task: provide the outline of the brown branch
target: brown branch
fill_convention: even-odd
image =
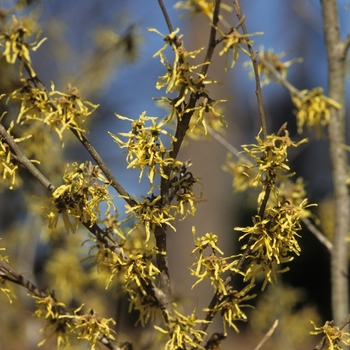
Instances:
[[[254,50],[250,41],[247,36],[246,42],[247,40],[247,47],[250,54],[253,66],[256,84],[256,93],[258,105],[260,119],[263,137],[265,140],[267,137],[267,130],[265,114],[263,104],[261,88],[257,59],[258,53]],[[234,5],[236,13],[238,18],[241,23],[241,27],[244,34],[248,35],[248,33],[244,22],[239,0],[234,0]]]
[[[40,298],[44,298],[48,296],[48,294],[43,291],[36,286],[12,268],[12,267],[2,260],[0,260],[0,276],[14,283],[21,285],[34,295]]]
[[[346,238],[350,229],[349,221],[350,201],[346,182],[348,177],[348,165],[346,152],[342,146],[346,144],[345,135],[345,81],[346,75],[345,66],[344,43],[341,42],[339,30],[339,24],[337,4],[337,0],[321,0],[326,47],[328,62],[328,94],[330,98],[338,102],[342,107],[339,109],[331,108],[328,130],[329,145],[332,167],[334,205],[334,222],[333,249],[331,257],[331,272],[332,306],[333,317],[336,323],[343,319],[349,309],[348,266],[348,245],[346,242]],[[345,45],[349,45],[349,40],[348,38]]]
[[[203,65],[201,69],[201,73],[202,75],[206,75],[216,46],[217,44],[216,38],[217,26],[219,19],[220,6],[221,0],[216,0],[215,5],[211,27],[208,46],[204,61],[205,64]]]

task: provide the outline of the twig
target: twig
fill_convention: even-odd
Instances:
[[[204,61],[205,64],[202,66],[201,70],[201,74],[206,75],[216,46],[217,45],[216,38],[217,26],[219,19],[220,6],[221,0],[216,0],[215,5],[211,27],[208,46]]]
[[[333,247],[332,243],[323,235],[321,231],[318,230],[316,226],[312,224],[312,223],[309,219],[305,218],[301,218],[301,220],[306,226],[311,233],[315,235],[318,240],[326,247],[330,254],[331,252],[332,254]]]
[[[161,9],[165,20],[168,27],[169,32],[172,33],[174,31],[171,22],[170,18],[168,14],[165,6],[163,2],[163,0],[158,0],[159,5]]]
[[[111,171],[97,151],[85,136],[81,134],[79,135],[77,131],[72,129],[73,134],[74,134],[95,161],[110,182],[111,185],[121,196],[131,207],[137,204],[120,184],[114,176]]]
[[[255,76],[256,86],[256,93],[258,104],[259,113],[262,131],[263,137],[265,140],[267,137],[267,130],[265,114],[263,105],[261,88],[257,58],[258,54],[254,50],[250,41],[247,36],[246,43],[248,50],[250,54],[253,66]],[[234,4],[238,19],[241,21],[242,19],[241,27],[244,34],[248,36],[248,33],[244,22],[242,13],[240,5],[239,0],[234,0]]]
[[[274,332],[278,325],[278,321],[277,318],[271,327],[268,331],[264,336],[263,338],[255,348],[254,350],[260,350],[263,345],[267,342]]]

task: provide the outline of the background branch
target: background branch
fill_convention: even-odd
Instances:
[[[329,144],[332,167],[333,185],[334,200],[335,204],[334,215],[334,228],[333,249],[331,257],[331,266],[332,310],[335,322],[340,322],[345,316],[349,309],[348,268],[348,246],[346,238],[350,230],[349,223],[350,201],[346,181],[348,177],[348,165],[346,152],[341,145],[346,144],[345,135],[345,101],[344,96],[345,92],[344,88],[345,84],[345,64],[344,45],[340,40],[337,0],[322,0],[321,3],[322,8],[325,38],[328,61],[328,94],[330,98],[336,101],[341,105],[340,109],[330,108],[331,114],[328,129]]]

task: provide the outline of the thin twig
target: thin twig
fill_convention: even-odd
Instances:
[[[106,177],[110,182],[110,184],[121,196],[131,207],[136,205],[136,202],[120,184],[114,176],[111,171],[97,151],[85,136],[81,134],[79,135],[76,130],[72,129],[73,134],[74,134],[95,161],[102,171]]]
[[[201,69],[201,73],[202,75],[206,75],[216,46],[217,45],[216,38],[217,27],[219,19],[220,6],[221,0],[216,0],[215,5],[211,27],[211,28],[207,50],[204,61],[205,64],[203,65]]]
[[[268,341],[274,332],[278,325],[278,320],[276,319],[271,327],[268,331],[264,336],[263,338],[255,348],[254,350],[260,350],[263,345]]]
[[[305,218],[301,218],[301,220],[306,226],[311,233],[314,234],[317,239],[326,247],[330,254],[331,252],[332,254],[333,246],[332,244],[316,226],[312,224],[312,223],[309,219]]]
[[[172,33],[174,31],[171,22],[170,18],[168,14],[165,6],[163,2],[163,0],[158,0],[159,5],[161,9],[165,20],[168,27],[169,32]]]
[[[247,36],[246,43],[248,50],[250,54],[253,66],[255,76],[256,86],[256,93],[258,104],[259,113],[262,131],[263,137],[265,140],[267,137],[267,130],[265,114],[263,104],[259,72],[257,61],[257,56],[258,56],[257,52],[253,50],[252,44]],[[239,0],[234,0],[234,4],[237,15],[240,23],[243,17],[240,5]],[[244,21],[242,21],[241,26],[243,33],[248,36],[248,33]]]

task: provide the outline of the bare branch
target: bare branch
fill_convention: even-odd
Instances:
[[[170,18],[168,14],[165,6],[163,2],[163,0],[158,0],[159,5],[161,9],[165,20],[168,27],[169,32],[172,33],[174,30],[172,25],[171,22]]]
[[[258,104],[259,113],[262,131],[263,137],[265,140],[267,137],[267,130],[266,121],[263,103],[262,96],[259,72],[257,61],[258,53],[254,50],[250,41],[248,37],[246,39],[247,43],[247,47],[252,61],[255,77],[256,85],[256,93]],[[248,35],[248,34],[243,18],[240,5],[239,0],[234,0],[234,4],[238,19],[241,23],[241,27],[244,34]]]
[[[263,345],[268,341],[273,334],[278,325],[278,320],[276,319],[271,327],[268,331],[263,338],[255,348],[254,350],[260,350]]]
[[[319,241],[326,247],[330,254],[331,252],[332,254],[333,247],[332,243],[326,238],[322,232],[318,230],[316,226],[312,224],[312,223],[309,219],[305,218],[302,218],[301,220],[306,226],[310,232],[314,234]]]

